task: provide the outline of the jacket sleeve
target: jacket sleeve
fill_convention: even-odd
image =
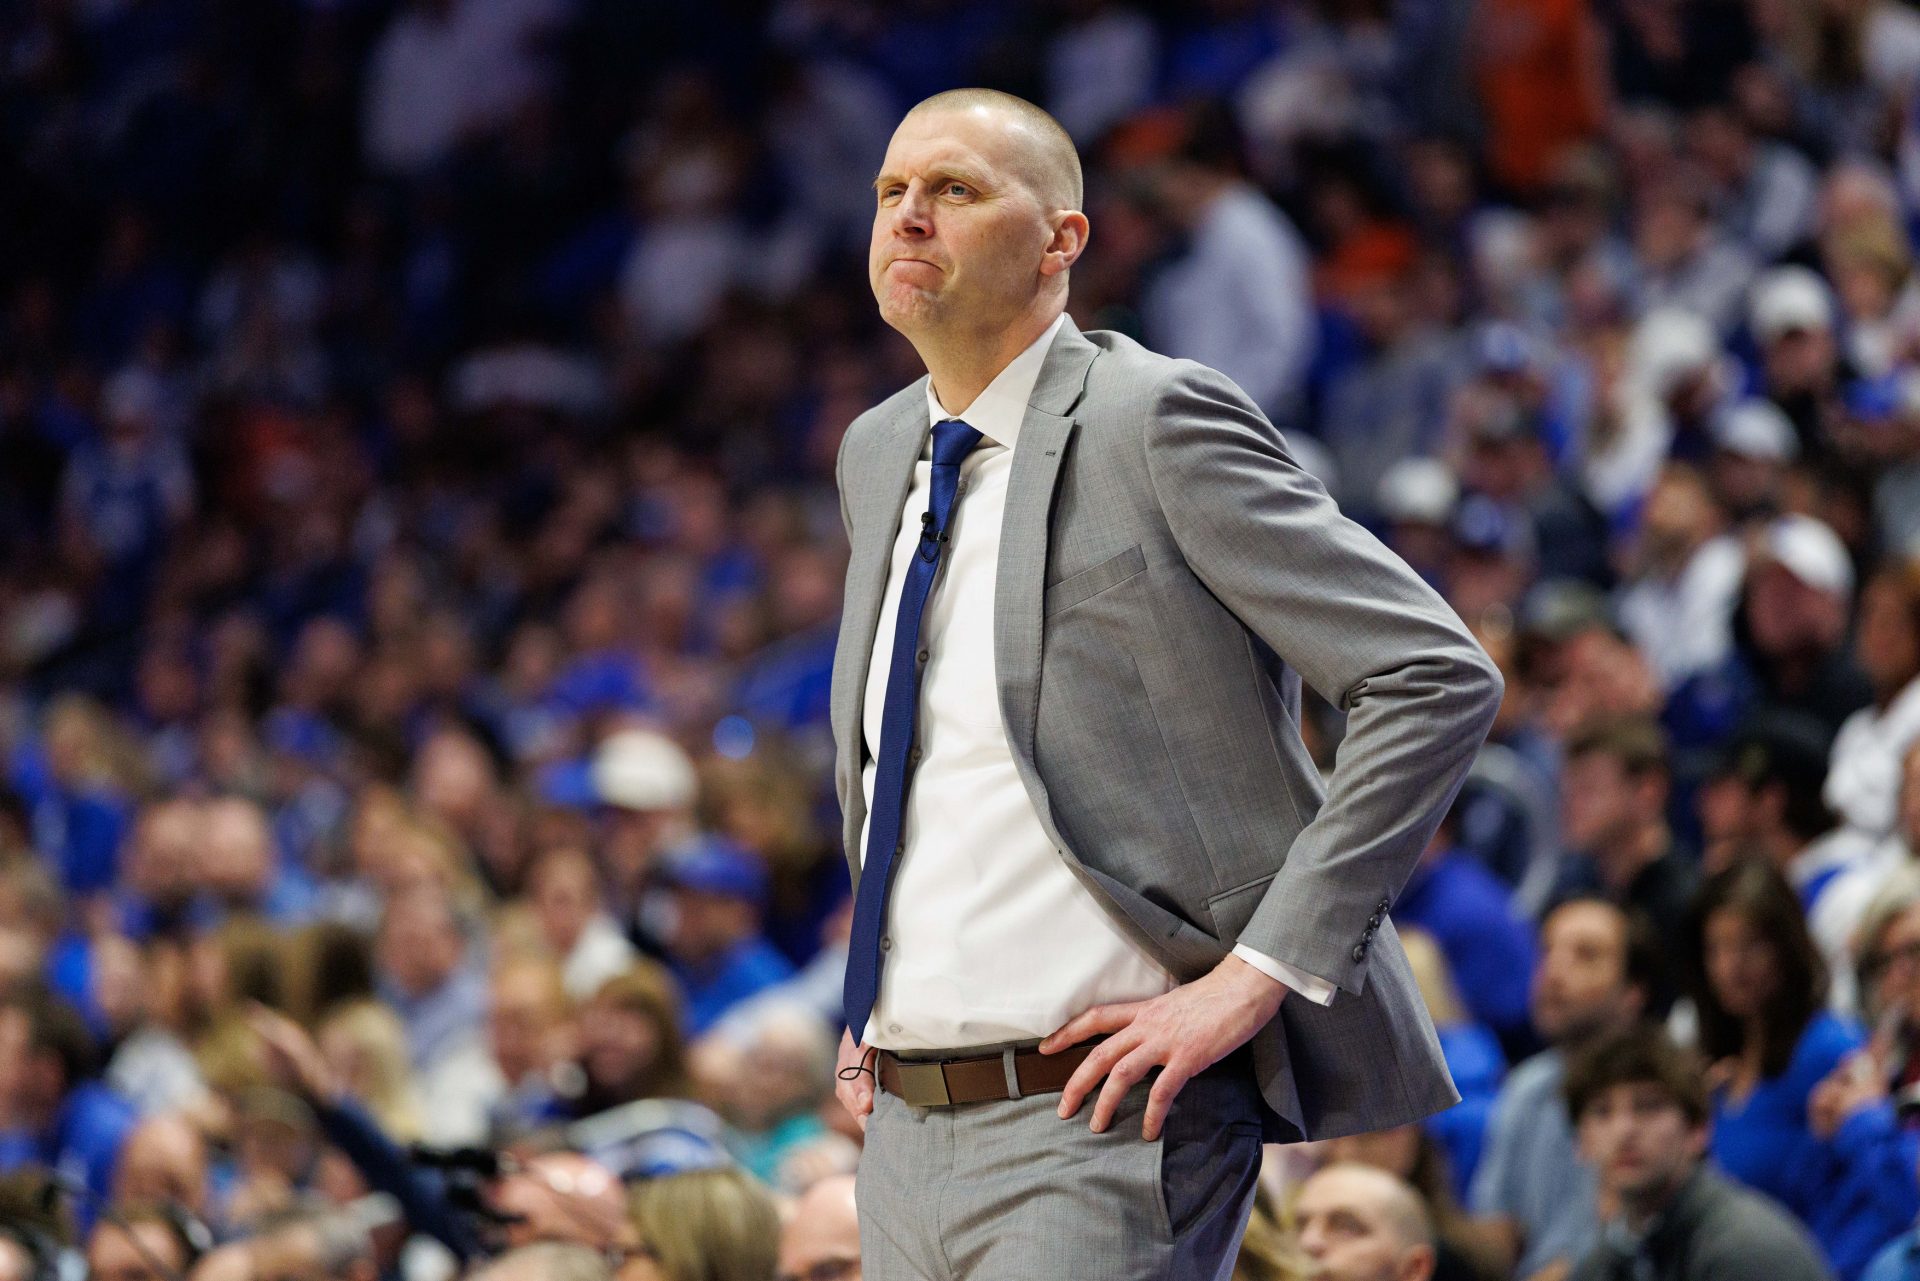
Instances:
[[[1358,995],[1364,988],[1368,947],[1463,780],[1504,692],[1498,670],[1445,602],[1390,550],[1339,511],[1319,482],[1295,464],[1277,430],[1228,378],[1193,362],[1180,361],[1159,391],[1146,425],[1145,459],[1156,498],[1187,564],[1216,597],[1349,720],[1324,803],[1296,839],[1239,940],[1260,952]]]

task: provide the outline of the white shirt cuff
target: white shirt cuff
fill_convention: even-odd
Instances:
[[[1304,999],[1321,1006],[1329,1006],[1337,989],[1329,981],[1307,974],[1242,944],[1234,946],[1233,955],[1284,985]]]

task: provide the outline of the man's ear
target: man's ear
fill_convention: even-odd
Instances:
[[[1040,268],[1042,274],[1049,276],[1068,270],[1084,252],[1090,237],[1090,224],[1084,213],[1074,210],[1059,213]]]
[[[1408,1248],[1402,1255],[1398,1265],[1396,1281],[1430,1281],[1437,1265],[1437,1255],[1434,1246],[1422,1243]]]

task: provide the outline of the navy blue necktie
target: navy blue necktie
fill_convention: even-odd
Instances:
[[[929,655],[918,639],[925,605],[948,543],[962,462],[983,437],[982,433],[957,419],[933,425],[930,509],[922,515],[921,536],[902,583],[885,697],[868,839],[856,897],[843,995],[846,1021],[856,1040],[861,1038],[878,994],[888,895],[899,855],[904,851],[903,828],[907,791],[918,756],[915,731],[921,670]]]

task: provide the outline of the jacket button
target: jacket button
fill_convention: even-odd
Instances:
[[[1370,930],[1377,929],[1382,922],[1383,916],[1377,912],[1368,919],[1368,926]]]
[[[1361,962],[1366,954],[1367,948],[1363,942],[1355,945],[1350,954],[1352,960],[1356,963]]]

